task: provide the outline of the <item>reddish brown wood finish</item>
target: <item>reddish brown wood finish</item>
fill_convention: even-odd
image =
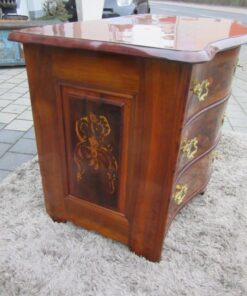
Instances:
[[[179,174],[174,185],[174,191],[177,184],[187,184],[189,189],[187,192],[185,197],[180,205],[176,204],[173,197],[171,200],[168,217],[167,226],[166,230],[168,230],[171,222],[178,212],[180,210],[194,197],[200,193],[203,192],[206,186],[209,181],[211,176],[214,157],[212,150],[214,149],[217,144],[217,142],[210,150],[203,154],[200,158],[195,161],[186,169]],[[200,196],[197,197],[200,198]]]
[[[239,49],[235,48],[219,52],[211,62],[192,65],[189,61],[203,61],[201,54],[210,59],[221,49],[214,49],[208,53],[209,47],[198,52],[184,50],[181,46],[176,52],[170,49],[152,48],[144,45],[116,43],[81,39],[68,36],[69,24],[11,34],[12,39],[24,42],[24,48],[27,67],[37,144],[47,212],[56,221],[69,221],[95,231],[126,244],[137,254],[143,256],[152,261],[159,261],[165,233],[178,210],[205,188],[210,176],[213,151],[219,139],[219,131],[226,99],[230,91],[230,85]],[[181,144],[185,137],[198,137],[199,153],[190,161],[184,160],[180,153]],[[196,80],[200,82],[205,79],[211,79],[209,94],[199,103],[195,98],[191,91],[192,80]],[[174,204],[176,188],[179,184],[186,185],[188,190],[179,204]],[[243,36],[223,41],[214,40],[213,44],[228,47],[239,43],[247,37]],[[152,20],[156,17],[145,16],[135,18],[138,25],[148,21],[153,25]],[[111,29],[115,32],[123,27],[115,24]],[[77,25],[72,28],[82,28],[86,24]],[[185,62],[177,62],[178,58],[183,61],[189,57]],[[178,40],[183,40],[182,36],[177,36]]]
[[[227,51],[221,52],[217,54],[217,58],[205,64],[198,64],[193,66],[189,96],[185,118],[188,120],[195,114],[201,110],[223,98],[230,94],[231,88],[231,84],[232,80],[238,61],[239,48],[234,48]],[[194,81],[202,81],[207,79],[210,83],[208,89],[209,91],[207,97],[204,101],[199,102],[197,96],[193,94],[192,90]]]
[[[247,42],[247,26],[234,20],[191,17],[185,16],[173,16],[144,14],[140,15],[124,16],[124,17],[77,23],[70,23],[39,27],[23,30],[20,32],[13,32],[9,35],[11,40],[19,41],[25,43],[33,43],[66,48],[75,48],[84,49],[92,51],[111,52],[140,57],[153,57],[192,63],[198,63],[212,60],[217,52],[235,47]]]
[[[198,142],[197,146],[197,150],[193,158],[189,159],[186,153],[184,153],[181,148],[178,161],[177,172],[179,173],[182,168],[187,165],[190,161],[195,160],[215,145],[219,138],[221,125],[222,126],[224,114],[229,97],[227,97],[206,108],[197,113],[193,118],[184,125],[181,144],[185,141],[196,139]]]

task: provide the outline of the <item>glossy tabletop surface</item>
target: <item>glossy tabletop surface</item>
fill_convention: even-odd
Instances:
[[[182,16],[167,16],[147,14],[145,15],[136,15],[93,21],[57,24],[57,25],[25,29],[19,32],[15,32],[10,35],[10,39],[25,43],[38,43],[57,46],[81,48],[144,56],[149,56],[160,57],[177,60],[186,61],[190,53],[196,52],[194,59],[201,57],[208,61],[217,52],[224,49],[240,45],[247,42],[247,24],[245,25],[233,20],[223,19],[201,18]],[[193,57],[188,60],[193,60]]]

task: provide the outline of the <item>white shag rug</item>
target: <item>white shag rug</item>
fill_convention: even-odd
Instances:
[[[166,238],[161,263],[152,263],[131,253],[126,246],[68,223],[64,224],[54,223],[45,212],[38,164],[35,160],[24,165],[0,184],[0,296],[46,295],[57,296],[154,296],[247,296],[247,135],[231,133],[223,136],[219,149],[222,157],[216,161],[214,173],[205,194],[197,197],[181,211],[173,222]]]

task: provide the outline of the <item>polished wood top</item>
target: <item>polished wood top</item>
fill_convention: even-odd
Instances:
[[[25,43],[36,43],[62,47],[90,49],[96,51],[112,52],[145,57],[156,57],[187,62],[201,62],[211,60],[217,52],[246,43],[247,43],[247,24],[242,24],[233,20],[223,19],[201,18],[182,16],[168,16],[147,14],[145,15],[134,15],[116,18],[82,22],[57,24],[57,25],[32,28],[12,32],[9,36],[9,40],[19,41]]]

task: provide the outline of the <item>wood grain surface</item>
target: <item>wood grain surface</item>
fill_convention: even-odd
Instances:
[[[103,49],[96,46],[92,51],[93,43],[86,47],[84,41],[73,38],[59,37],[68,26],[60,25],[49,34],[57,36],[46,36],[48,28],[16,33],[10,38],[23,41],[28,75],[40,166],[44,191],[46,210],[53,220],[61,222],[68,220],[76,224],[126,244],[137,254],[155,262],[160,260],[164,237],[172,220],[180,209],[195,196],[204,190],[210,178],[212,167],[213,152],[220,138],[220,129],[224,111],[230,92],[231,82],[239,51],[237,47],[217,53],[210,62],[193,64],[189,62],[198,60],[197,52],[189,51],[190,59],[185,62],[176,62],[176,51],[169,49],[173,61],[168,60],[164,49],[156,48],[166,58],[147,57],[148,47],[144,48],[145,54],[141,54],[139,45],[137,54],[132,54],[133,44],[122,45],[106,42]],[[197,138],[197,153],[193,159],[186,159],[180,150],[184,139]],[[192,89],[192,81],[197,81],[199,101]],[[132,49],[126,53],[123,49],[124,45]],[[207,78],[210,83],[200,89]],[[77,41],[80,48],[71,48]],[[227,42],[233,46],[231,37]],[[237,43],[244,40],[234,38]],[[151,18],[143,16],[145,21]],[[119,46],[116,52],[113,46]],[[184,191],[176,192],[182,188]]]

